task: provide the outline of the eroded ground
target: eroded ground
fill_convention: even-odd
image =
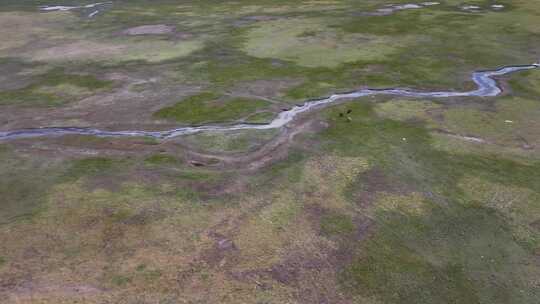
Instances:
[[[125,139],[71,136],[0,141],[0,298],[7,303],[536,303],[540,293],[540,70],[530,70],[498,78],[504,94],[493,98],[410,99],[382,96],[362,98],[304,114],[283,129],[201,133],[163,141],[144,138]],[[112,130],[159,130],[185,125],[269,122],[279,112],[305,100],[362,87],[406,87],[425,90],[472,89],[471,71],[536,62],[540,56],[540,5],[532,1],[443,1],[435,6],[397,0],[392,7],[381,1],[119,1],[93,7],[40,12],[40,5],[86,6],[90,1],[7,1],[0,4],[0,131],[53,126],[95,127]]]

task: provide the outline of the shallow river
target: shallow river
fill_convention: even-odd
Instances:
[[[476,84],[478,89],[466,92],[444,91],[425,92],[406,89],[393,88],[387,89],[363,89],[351,92],[331,95],[330,97],[308,101],[301,105],[296,106],[286,111],[281,112],[274,120],[267,124],[241,124],[217,126],[215,125],[208,125],[193,127],[182,127],[170,130],[158,131],[131,130],[119,131],[109,131],[92,128],[66,127],[49,127],[33,129],[25,129],[0,132],[0,140],[5,140],[36,137],[51,136],[59,136],[72,134],[79,135],[91,135],[101,137],[150,137],[160,139],[166,139],[184,135],[207,131],[228,131],[252,129],[260,130],[281,128],[290,122],[300,114],[322,106],[334,103],[340,100],[375,95],[393,95],[406,97],[423,98],[474,97],[489,97],[499,95],[502,91],[497,85],[493,77],[524,70],[539,68],[540,64],[531,64],[533,65],[510,66],[504,67],[497,70],[473,72],[472,79]]]

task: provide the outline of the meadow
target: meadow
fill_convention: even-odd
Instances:
[[[353,303],[365,304],[448,303],[535,303],[540,296],[540,70],[534,69],[496,78],[504,93],[495,97],[410,98],[382,95],[348,100],[303,114],[282,129],[198,133],[166,140],[146,138],[103,138],[75,135],[0,141],[0,298],[9,303]],[[520,0],[449,1],[407,9],[395,8],[412,2],[397,0],[391,6],[380,0],[348,1],[231,1],[117,0],[97,7],[43,12],[39,5],[88,5],[88,1],[4,0],[0,6],[1,31],[0,61],[0,131],[56,126],[93,127],[110,130],[160,130],[178,126],[268,122],[281,112],[310,99],[361,88],[409,88],[421,90],[471,90],[471,72],[509,65],[530,64],[540,59],[540,3]]]

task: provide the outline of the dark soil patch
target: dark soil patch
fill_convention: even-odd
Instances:
[[[152,222],[160,220],[166,217],[165,213],[164,212],[160,210],[148,209],[144,209],[132,216],[130,216],[122,221],[123,224],[130,225],[146,225],[152,223]]]
[[[355,201],[356,201],[357,205],[363,208],[367,208],[373,204],[379,192],[402,194],[410,193],[411,191],[408,186],[392,178],[379,169],[374,168],[361,175],[358,180],[354,183],[354,187],[360,186],[360,191],[352,194]]]
[[[354,240],[355,242],[364,240],[370,234],[375,223],[373,220],[363,215],[355,215],[355,217],[351,218],[344,217],[344,223],[340,223],[341,216],[337,215],[333,212],[316,204],[309,204],[304,207],[305,213],[312,224],[314,229],[318,231],[320,234],[343,240],[350,241]],[[329,233],[329,231],[325,231],[324,222],[327,221],[327,229],[337,229],[336,233]]]
[[[531,223],[530,222],[530,226],[538,231],[540,231],[540,219],[535,221]]]

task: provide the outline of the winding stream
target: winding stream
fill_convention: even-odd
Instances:
[[[45,12],[65,11],[80,10],[85,10],[92,9],[92,12],[87,15],[88,18],[92,18],[97,15],[100,11],[98,8],[102,6],[108,5],[112,5],[112,2],[108,1],[110,2],[100,2],[86,5],[78,6],[64,6],[60,5],[56,6],[43,6],[39,7],[39,10]]]
[[[37,137],[52,136],[59,136],[72,134],[79,135],[89,135],[101,137],[150,137],[158,139],[167,139],[189,134],[207,131],[228,131],[252,129],[257,130],[274,129],[283,127],[300,114],[325,105],[334,103],[340,100],[376,95],[391,95],[418,98],[478,97],[490,97],[499,95],[502,91],[492,77],[525,70],[540,68],[540,63],[530,65],[508,66],[496,70],[473,72],[472,79],[479,88],[467,92],[445,91],[424,92],[398,88],[382,89],[363,89],[351,92],[332,95],[326,98],[307,101],[302,105],[296,106],[286,111],[281,112],[274,120],[267,124],[241,124],[217,126],[213,125],[190,127],[182,127],[170,130],[158,131],[129,130],[121,131],[109,131],[92,128],[66,127],[49,127],[34,129],[25,129],[0,132],[0,140],[8,140]]]
[[[67,11],[79,9],[85,9],[94,8],[103,5],[108,4],[112,4],[112,2],[97,2],[99,3],[95,3],[81,6],[60,6],[62,5],[56,6],[41,6],[39,9],[42,11]]]

